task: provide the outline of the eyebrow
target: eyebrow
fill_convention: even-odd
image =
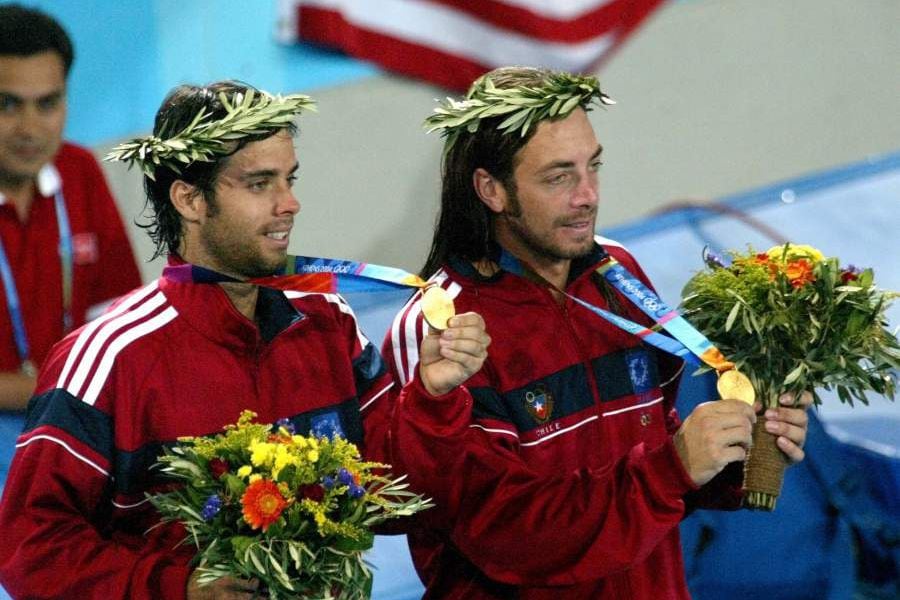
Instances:
[[[0,98],[20,104],[26,103],[26,98],[10,92],[0,90]],[[41,102],[49,100],[54,100],[60,98],[64,95],[64,90],[57,90],[33,99],[32,102]]]
[[[279,176],[279,171],[276,169],[261,169],[263,170],[252,171],[242,174],[238,178],[239,181],[245,181],[257,178],[267,178]],[[299,164],[295,163],[293,167],[288,171],[287,175],[293,175],[299,168]]]
[[[564,161],[555,161],[540,169],[539,173],[544,173],[551,170],[560,168],[563,169],[573,168],[576,164],[571,161]],[[600,143],[597,148],[588,161],[592,161],[596,159],[602,154],[603,147]]]

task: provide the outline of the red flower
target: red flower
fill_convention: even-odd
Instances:
[[[851,281],[855,281],[858,279],[858,275],[852,271],[845,271],[841,273],[841,281],[845,284]]]
[[[296,494],[297,500],[308,499],[319,502],[325,497],[325,490],[321,485],[315,484],[307,484],[299,487]]]
[[[230,464],[221,458],[215,457],[210,460],[208,464],[209,469],[213,476],[217,479],[221,478],[226,473],[230,470]]]
[[[260,479],[248,485],[241,499],[244,519],[252,528],[266,531],[269,526],[277,520],[287,504],[275,483],[270,480]]]

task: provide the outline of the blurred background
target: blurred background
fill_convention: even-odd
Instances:
[[[643,12],[612,18],[608,37],[579,38],[573,48],[565,47],[566,32],[554,29],[525,55],[597,70],[603,89],[619,103],[589,113],[605,152],[601,181],[600,233],[621,240],[634,251],[666,299],[676,304],[681,285],[700,264],[699,251],[707,242],[719,249],[769,246],[783,239],[812,244],[850,264],[874,266],[881,286],[900,291],[900,2],[894,0],[672,0],[635,2]],[[320,112],[302,116],[297,144],[301,174],[296,188],[302,207],[291,241],[291,253],[354,259],[419,270],[427,252],[438,201],[441,139],[426,135],[420,125],[441,97],[461,94],[453,76],[469,72],[455,64],[434,62],[438,54],[460,48],[451,3],[422,0],[216,0],[36,0],[24,1],[55,16],[71,34],[77,53],[70,84],[67,138],[92,149],[99,158],[121,140],[149,133],[156,108],[173,85],[237,78],[274,93],[305,92],[317,98]],[[832,399],[820,413],[823,425],[818,438],[848,471],[868,470],[870,477],[850,485],[825,476],[813,461],[791,470],[786,495],[797,494],[793,507],[770,515],[694,517],[685,525],[685,551],[694,594],[700,598],[751,597],[808,598],[896,597],[900,526],[900,408],[877,397],[870,406],[849,410]],[[147,281],[161,273],[162,261],[147,262],[153,246],[138,225],[144,201],[140,175],[117,164],[104,164]],[[808,550],[809,560],[769,572],[770,581],[743,581],[733,544],[748,544],[778,533],[782,546]],[[380,539],[373,561],[383,566],[376,582],[375,598],[416,597],[422,592],[408,563],[402,538]],[[542,14],[565,20],[599,5],[628,3],[593,0],[510,0],[511,15]],[[398,297],[358,309],[371,338],[380,339]],[[536,32],[520,31],[500,13],[482,33],[502,32],[513,47],[529,45]],[[501,41],[470,44],[487,55],[522,63]],[[381,57],[379,50],[410,32],[412,36]],[[870,529],[854,523],[861,514],[870,516]],[[1,441],[10,448],[16,432],[9,431]],[[345,53],[332,45],[346,34]],[[900,308],[890,313],[894,324],[900,323]],[[786,533],[786,522],[801,525]]]

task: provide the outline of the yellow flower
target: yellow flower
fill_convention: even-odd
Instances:
[[[272,469],[272,474],[273,478],[277,478],[280,471],[289,465],[300,466],[300,459],[289,451],[288,447],[284,445],[279,445],[275,448],[274,457],[274,465]]]
[[[237,474],[239,477],[246,478],[251,475],[252,471],[252,467],[248,465],[244,465],[237,470]]]
[[[295,446],[302,449],[306,447],[307,441],[305,437],[298,435],[293,435],[292,440]]]
[[[326,519],[325,515],[321,511],[317,511],[314,515],[314,519],[317,525],[321,526],[325,523]]]
[[[249,448],[251,452],[251,463],[255,466],[264,466],[272,461],[273,456],[276,446],[277,445],[265,442],[255,441],[251,443]]]
[[[307,458],[311,463],[315,463],[318,459],[319,455],[318,451],[313,449],[314,450],[309,450],[307,454]]]
[[[786,251],[784,245],[775,246],[769,249],[766,254],[773,260],[784,263],[793,259],[807,259],[815,263],[825,260],[825,256],[817,249],[809,245],[797,244],[792,244],[788,243]]]
[[[252,474],[251,474],[248,480],[251,484],[262,479],[262,478],[261,474],[256,473]]]

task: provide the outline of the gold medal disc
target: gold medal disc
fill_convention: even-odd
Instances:
[[[420,306],[424,317],[427,323],[433,328],[439,331],[442,331],[448,328],[448,321],[456,314],[453,301],[446,290],[438,286],[430,286],[424,290]]]
[[[742,401],[752,406],[757,398],[751,382],[747,376],[735,369],[731,369],[720,374],[717,383],[717,391],[722,399],[733,399]]]

